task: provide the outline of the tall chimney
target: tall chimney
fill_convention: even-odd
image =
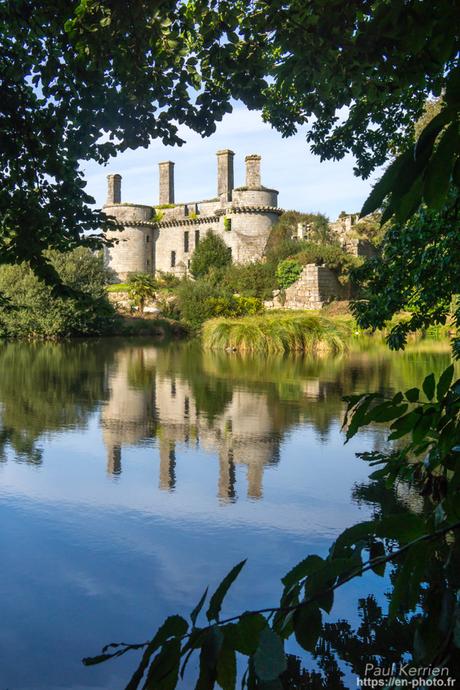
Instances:
[[[261,188],[261,181],[260,166],[261,156],[257,154],[252,154],[245,157],[246,167],[246,187],[254,189],[255,188]]]
[[[174,163],[171,161],[159,162],[159,204],[162,205],[174,204]]]
[[[107,192],[107,196],[106,205],[110,205],[121,202],[121,175],[117,174],[111,174],[107,176],[108,183]]]
[[[217,151],[218,171],[218,176],[217,193],[220,198],[222,195],[225,201],[231,201],[232,195],[232,191],[234,187],[234,171],[233,164],[234,152],[228,149]]]

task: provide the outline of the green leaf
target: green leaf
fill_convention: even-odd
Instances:
[[[224,634],[218,625],[213,625],[206,633],[203,640],[202,649],[206,665],[211,669],[215,669],[217,665],[218,660],[224,641]]]
[[[220,654],[217,666],[217,681],[223,690],[234,690],[236,683],[236,655],[234,650],[229,646],[224,644],[224,645]]]
[[[383,543],[379,542],[373,541],[370,547],[369,552],[370,559],[373,560],[385,556],[385,549]],[[373,572],[380,576],[384,576],[386,564],[385,562],[372,565]]]
[[[174,615],[167,618],[163,624],[159,629],[145,651],[138,667],[134,673],[125,690],[136,690],[146,670],[152,654],[163,645],[172,637],[177,638],[183,637],[188,632],[188,625],[185,619],[178,615]]]
[[[434,396],[435,392],[435,378],[433,373],[430,373],[424,380],[422,386],[424,392],[428,400],[432,400]]]
[[[232,568],[222,581],[211,598],[208,610],[206,614],[209,621],[215,620],[218,621],[222,603],[230,587],[237,577],[244,566],[247,559],[245,559]]]
[[[442,135],[435,152],[429,162],[425,177],[423,192],[424,199],[428,206],[437,209],[441,208],[444,202],[449,186],[458,139],[458,124],[454,120]]]
[[[387,440],[394,440],[400,438],[405,435],[411,432],[418,421],[420,416],[416,411],[411,411],[411,412],[401,417],[391,424],[390,428],[392,431]]]
[[[437,400],[440,401],[444,398],[451,384],[453,378],[454,372],[454,367],[452,363],[441,375],[438,382],[437,387]]]
[[[379,209],[387,195],[393,190],[395,180],[401,168],[407,159],[412,157],[412,151],[407,151],[396,159],[387,169],[383,175],[373,188],[367,199],[365,201],[360,213],[360,218],[361,218]]]
[[[181,654],[181,644],[179,639],[173,639],[168,641],[162,646],[161,650],[152,663],[149,669],[144,687],[144,690],[173,690],[176,688],[178,679]]]
[[[405,403],[401,405],[394,405],[390,402],[386,402],[373,408],[369,411],[366,419],[366,423],[374,421],[380,423],[391,421],[402,416],[406,411],[409,406]]]
[[[394,209],[397,220],[402,223],[409,219],[418,208],[422,200],[423,184],[423,178],[421,173],[414,181],[408,191],[399,198],[392,198],[391,202]]]
[[[416,160],[422,158],[426,161],[431,154],[435,140],[444,126],[449,122],[450,115],[448,110],[445,108],[435,116],[426,126],[422,131],[415,145],[414,154]]]
[[[98,664],[104,662],[113,657],[113,654],[103,654],[93,657],[88,657],[83,659],[82,662],[84,665],[89,666]]]
[[[320,609],[314,603],[302,605],[295,611],[294,618],[294,630],[296,639],[300,646],[307,651],[313,652],[317,643],[318,638],[321,631],[322,621],[322,615]]]
[[[330,551],[331,556],[333,555],[336,561],[338,556],[342,556],[351,546],[362,540],[367,540],[372,533],[375,527],[375,521],[364,521],[366,522],[359,523],[345,530],[339,536],[331,548]]]
[[[207,587],[204,592],[200,600],[190,615],[190,616],[193,626],[195,626],[197,618],[205,602],[208,591],[208,587]]]
[[[425,543],[418,543],[410,548],[401,567],[399,568],[392,592],[389,609],[389,618],[393,620],[401,610],[405,612],[411,611],[416,607],[425,570],[427,565],[430,561],[431,546]]]
[[[419,399],[420,390],[418,388],[414,387],[406,391],[405,396],[408,401],[412,403],[416,403]]]
[[[262,681],[268,681],[275,680],[282,673],[286,670],[286,660],[283,642],[279,636],[270,628],[266,627],[260,634],[258,646],[253,658],[254,670],[258,678]]]
[[[289,587],[316,571],[324,564],[324,559],[317,555],[312,554],[308,556],[300,562],[285,575],[281,580],[285,587]]]
[[[374,521],[374,535],[381,538],[396,539],[403,544],[408,543],[422,536],[426,533],[426,528],[425,523],[421,516],[410,513],[406,513],[403,520],[400,514],[390,515],[379,521]]]
[[[243,654],[248,656],[254,653],[257,647],[260,633],[263,629],[267,627],[267,621],[263,615],[247,613],[242,615],[237,623],[224,626],[223,630],[225,638],[234,649]]]

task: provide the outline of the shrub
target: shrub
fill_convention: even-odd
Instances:
[[[160,289],[168,290],[172,290],[177,287],[180,283],[180,279],[172,273],[168,272],[158,271],[156,274],[156,281]]]
[[[233,292],[250,297],[256,297],[261,300],[270,299],[273,291],[277,287],[277,283],[275,273],[275,264],[259,261],[246,265],[232,264],[223,271],[219,277],[220,283],[223,287],[227,288]]]
[[[181,319],[182,319],[193,328],[198,328],[206,320],[213,317],[213,309],[211,301],[213,298],[230,297],[229,293],[205,280],[183,280],[177,289],[177,304]]]
[[[74,335],[89,335],[100,334],[112,331],[117,317],[114,309],[107,298],[105,287],[107,276],[101,253],[95,254],[85,248],[79,248],[67,253],[49,251],[46,256],[66,287],[73,291],[67,296],[57,294],[55,290],[37,277],[26,263],[15,265],[4,265],[0,267],[0,291],[8,301],[0,305],[0,334],[7,337],[44,338],[68,337]]]
[[[266,254],[270,261],[277,263],[281,260],[298,251],[299,240],[297,238],[297,224],[301,222],[308,225],[308,240],[317,243],[331,243],[338,242],[335,233],[331,230],[328,218],[320,213],[302,213],[295,211],[287,211],[281,215],[278,222],[273,228],[267,243]]]
[[[190,271],[194,278],[199,278],[203,277],[208,273],[211,268],[218,268],[226,266],[231,263],[231,250],[219,236],[215,235],[212,231],[208,231],[205,237],[200,241],[193,254],[191,260]]]
[[[302,265],[297,261],[293,259],[286,259],[280,263],[276,270],[276,275],[279,287],[282,289],[286,289],[298,279],[302,271]]]
[[[209,298],[208,302],[211,308],[213,317],[236,317],[260,314],[264,309],[262,301],[255,297],[248,297],[236,295],[230,296]]]
[[[350,270],[360,264],[362,260],[345,252],[341,247],[335,244],[318,244],[310,242],[303,242],[299,251],[291,258],[303,266],[307,264],[325,265],[328,268],[335,271],[341,282],[347,282]]]

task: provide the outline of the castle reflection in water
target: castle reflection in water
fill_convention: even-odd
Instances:
[[[245,357],[232,353],[204,352],[194,343],[156,345],[135,339],[103,339],[63,343],[3,343],[0,351],[0,464],[8,460],[41,466],[46,454],[46,440],[62,433],[84,431],[92,418],[99,423],[106,449],[108,474],[115,477],[121,473],[127,449],[138,446],[153,446],[152,460],[158,460],[158,483],[162,490],[173,491],[180,480],[176,459],[187,447],[200,449],[218,459],[219,473],[217,493],[223,503],[236,500],[236,474],[240,482],[239,465],[247,475],[247,495],[253,498],[262,497],[264,469],[279,463],[281,444],[291,430],[297,427],[309,427],[320,442],[328,442],[341,426],[344,410],[343,395],[368,390],[391,391],[394,386],[405,391],[414,380],[421,380],[428,370],[443,371],[449,360],[449,351],[434,356],[415,352],[396,357],[386,349],[367,352],[352,351],[343,357]],[[377,434],[373,429],[373,447],[377,450],[385,440],[382,428]]]
[[[223,501],[235,500],[235,465],[247,466],[247,494],[253,498],[261,498],[264,467],[278,463],[280,436],[273,423],[266,394],[234,388],[222,411],[211,417],[201,412],[197,404],[195,392],[190,381],[174,372],[158,368],[158,358],[163,356],[163,351],[153,347],[119,349],[108,373],[109,399],[101,409],[101,423],[107,454],[107,470],[112,475],[118,475],[122,472],[123,447],[135,445],[155,436],[159,451],[159,488],[171,491],[176,487],[176,449],[178,445],[199,445],[203,450],[218,454],[219,464],[218,497]],[[140,382],[136,380],[135,372],[142,374]],[[215,391],[209,391],[209,395],[215,395]]]

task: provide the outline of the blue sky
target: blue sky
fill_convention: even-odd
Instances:
[[[358,211],[371,188],[371,180],[364,181],[353,176],[353,157],[348,157],[338,162],[334,161],[323,162],[309,151],[305,137],[306,129],[301,130],[293,137],[285,139],[269,125],[263,122],[260,112],[250,111],[240,105],[236,105],[234,111],[218,123],[216,133],[205,140],[185,127],[180,127],[179,133],[186,142],[182,147],[166,147],[159,141],[154,141],[148,149],[140,149],[121,153],[105,167],[92,163],[85,164],[83,168],[88,185],[87,190],[96,200],[98,207],[104,203],[106,194],[106,174],[118,172],[122,175],[122,201],[152,204],[158,203],[158,162],[172,159],[175,163],[175,196],[177,203],[211,198],[216,195],[216,150],[230,147],[235,153],[235,186],[244,184],[244,156],[255,152],[262,156],[262,184],[279,190],[279,207],[314,212],[320,211],[334,220],[342,210],[349,212]]]

